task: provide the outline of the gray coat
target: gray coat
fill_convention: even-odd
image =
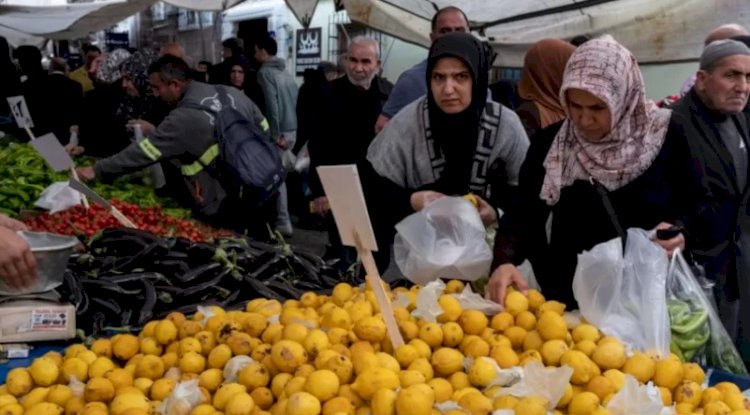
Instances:
[[[203,215],[212,216],[217,212],[221,203],[227,195],[219,182],[204,169],[202,165],[209,165],[215,160],[219,153],[217,141],[214,135],[214,115],[210,112],[187,107],[190,103],[220,109],[217,86],[196,82],[190,82],[187,87],[180,102],[157,127],[155,132],[138,143],[133,143],[119,153],[97,162],[94,167],[97,177],[110,178],[134,172],[162,161],[168,161],[180,169],[190,192],[195,202],[195,209]],[[222,87],[228,92],[234,107],[263,130],[267,130],[267,124],[258,107],[240,91],[234,88]]]
[[[296,131],[297,129],[296,107],[298,92],[298,87],[293,77],[285,69],[286,63],[283,59],[276,57],[272,57],[263,64],[258,72],[258,82],[262,89],[265,99],[267,116],[270,128],[270,135],[273,140],[277,139],[282,133]]]

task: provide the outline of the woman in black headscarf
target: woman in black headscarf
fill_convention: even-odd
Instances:
[[[252,101],[258,105],[262,112],[265,113],[265,100],[261,89],[257,81],[257,71],[252,68],[247,60],[244,56],[233,56],[225,59],[223,66],[227,72],[222,77],[227,80],[226,85],[231,86],[243,91]]]
[[[427,76],[428,92],[426,96],[411,103],[394,116],[369,147],[367,157],[376,175],[375,180],[380,182],[379,188],[387,194],[389,209],[379,209],[374,212],[394,212],[394,216],[385,218],[376,214],[373,220],[381,231],[378,239],[390,245],[393,234],[393,224],[438,198],[448,195],[462,195],[473,192],[478,197],[480,216],[487,225],[497,223],[497,208],[506,209],[517,182],[519,171],[529,144],[528,138],[517,115],[500,104],[486,100],[491,51],[475,37],[466,33],[449,33],[433,42],[428,59]]]

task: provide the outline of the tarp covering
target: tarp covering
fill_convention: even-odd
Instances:
[[[472,26],[491,41],[498,55],[495,66],[521,66],[525,52],[532,42],[545,38],[569,39],[578,35],[610,34],[634,52],[640,62],[665,62],[697,59],[702,49],[705,36],[712,28],[725,23],[750,21],[750,1],[744,0],[553,0],[505,0],[485,1],[463,0],[342,0],[351,19],[405,40],[425,46],[429,45],[430,20],[436,9],[451,5],[461,8],[467,15]]]
[[[289,8],[303,27],[308,27],[312,19],[318,0],[286,0],[286,3]]]
[[[15,45],[28,44],[39,44],[41,38],[58,39],[71,39],[83,37],[94,31],[106,29],[131,16],[145,10],[156,2],[156,0],[110,0],[101,2],[83,3],[76,3],[53,6],[36,6],[0,5],[0,36],[6,37],[10,43]],[[168,0],[167,2],[181,8],[207,11],[214,10],[220,11],[238,4],[244,0]]]

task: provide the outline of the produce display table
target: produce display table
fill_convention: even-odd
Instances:
[[[45,342],[35,343],[32,350],[30,350],[29,357],[24,359],[10,359],[6,362],[0,364],[0,384],[4,384],[6,379],[7,374],[11,369],[19,367],[26,367],[30,366],[34,359],[40,357],[49,352],[55,351],[63,353],[66,346],[73,343],[62,341],[57,341],[55,342]]]

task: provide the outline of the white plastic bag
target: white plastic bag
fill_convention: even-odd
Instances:
[[[639,382],[632,376],[626,375],[623,388],[616,394],[612,397],[606,409],[617,415],[660,415],[665,408],[661,399],[659,390],[650,383],[647,385],[639,385]]]
[[[446,287],[445,283],[440,279],[430,282],[420,289],[416,299],[416,307],[411,313],[413,317],[421,319],[430,323],[434,323],[437,321],[437,317],[443,313],[443,310],[438,301]]]
[[[159,411],[160,415],[189,415],[193,408],[199,404],[202,400],[203,396],[200,390],[198,380],[189,380],[191,381],[180,382],[160,406]]]
[[[478,310],[489,316],[493,316],[501,312],[503,308],[500,304],[486,299],[473,291],[470,284],[466,284],[462,292],[454,296],[458,301],[463,310]]]
[[[301,173],[309,169],[310,163],[310,158],[307,143],[305,143],[301,149],[297,152],[296,159],[294,166],[294,170]]]
[[[394,244],[394,254],[396,263],[403,274],[411,281],[420,285],[425,285],[429,282],[438,279],[455,279],[474,281],[488,275],[492,259],[492,252],[485,240],[485,228],[475,207],[469,202],[460,197],[444,197],[433,202],[420,211],[409,216],[396,225],[397,233]]]
[[[52,214],[67,210],[81,203],[81,194],[77,191],[69,187],[67,182],[56,182],[44,189],[39,198],[35,203],[35,206],[47,210]]]
[[[244,368],[250,364],[254,362],[254,360],[248,356],[244,355],[240,355],[231,358],[226,364],[223,371],[223,376],[226,383],[233,383],[237,382],[240,371]]]
[[[633,348],[664,356],[669,355],[670,329],[666,303],[666,285],[668,264],[668,257],[663,249],[650,239],[650,232],[640,229],[629,229],[627,233],[627,242],[624,256],[620,237],[598,245],[591,250],[578,255],[578,261],[573,282],[573,291],[583,317],[607,335],[614,336]]]
[[[500,389],[496,396],[510,395],[519,398],[530,397],[534,396],[544,398],[548,403],[548,409],[554,409],[562,398],[573,373],[573,369],[568,366],[564,366],[557,368],[552,367],[547,368],[540,362],[532,361],[523,367],[521,380],[509,387]]]

